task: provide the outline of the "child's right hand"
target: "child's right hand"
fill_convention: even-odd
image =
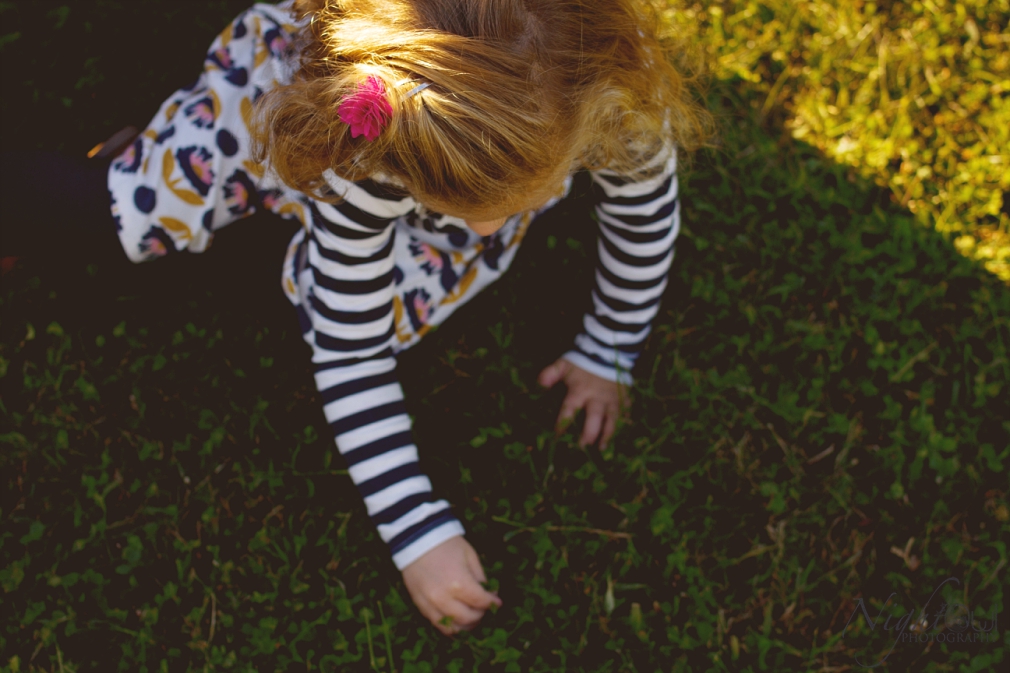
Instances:
[[[502,601],[498,596],[485,590],[480,584],[487,581],[477,554],[471,545],[461,536],[455,536],[433,548],[402,570],[404,582],[416,606],[444,635],[452,635],[461,630],[469,630],[475,627],[487,609],[493,605],[502,606]]]

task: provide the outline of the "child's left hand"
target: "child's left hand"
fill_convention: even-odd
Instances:
[[[565,359],[561,358],[539,372],[538,383],[549,389],[562,380],[569,390],[561,406],[557,422],[558,430],[570,423],[579,409],[585,409],[585,421],[579,442],[582,446],[594,444],[599,439],[601,447],[605,446],[613,435],[619,415],[629,404],[630,400],[626,386],[604,379],[578,367]]]

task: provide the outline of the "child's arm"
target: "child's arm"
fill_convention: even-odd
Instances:
[[[539,382],[549,388],[562,379],[568,386],[568,392],[557,421],[561,426],[581,408],[587,410],[581,443],[593,443],[599,438],[604,445],[613,433],[626,387],[632,383],[630,371],[651,328],[651,322],[656,315],[674,253],[674,243],[680,228],[676,151],[672,148],[656,159],[662,167],[657,175],[647,180],[630,182],[609,171],[595,171],[592,175],[600,199],[596,209],[598,224],[598,261],[592,294],[593,308],[583,319],[584,331],[575,338],[575,348],[540,373]]]
[[[413,208],[412,198],[384,198],[377,190],[346,182],[329,172],[328,179],[345,201],[337,205],[316,202],[313,206],[307,261],[314,281],[306,308],[311,322],[315,378],[335,440],[383,540],[390,545],[394,562],[401,570],[425,552],[450,537],[464,533],[445,500],[433,500],[429,479],[421,473],[392,350],[394,273],[393,218]]]
[[[435,500],[429,479],[421,472],[390,343],[394,335],[393,308],[394,277],[393,220],[415,207],[412,198],[390,194],[375,182],[349,183],[328,172],[327,181],[345,199],[338,205],[315,203],[311,208],[307,263],[313,280],[308,310],[316,382],[324,403],[324,411],[338,447],[382,539],[389,545],[394,561],[420,611],[445,633],[474,626],[489,605],[501,602],[479,585],[485,579],[475,552],[462,537],[464,530],[444,499]],[[445,617],[452,617],[453,625],[438,624]]]

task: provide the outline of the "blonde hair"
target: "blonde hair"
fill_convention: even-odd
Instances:
[[[657,12],[644,0],[296,0],[295,13],[310,20],[300,35],[301,67],[290,84],[269,91],[257,101],[253,137],[257,159],[267,160],[288,186],[324,200],[335,200],[321,176],[327,168],[351,182],[379,173],[399,179],[416,198],[463,208],[512,203],[536,185],[577,168],[607,168],[634,178],[670,143],[682,149],[695,149],[710,135],[710,117],[690,95],[683,75],[671,64],[671,45],[658,37]],[[394,114],[376,141],[355,138],[336,113],[342,100],[370,76],[382,80]],[[431,85],[409,97],[407,93],[423,82]]]

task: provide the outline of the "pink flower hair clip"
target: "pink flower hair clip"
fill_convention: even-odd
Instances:
[[[338,109],[339,119],[351,127],[351,135],[355,138],[363,134],[366,140],[371,142],[377,139],[380,133],[387,125],[392,116],[392,108],[387,99],[385,86],[381,79],[370,75],[364,82],[358,84],[356,91],[352,94],[344,98]]]
[[[366,140],[370,142],[376,140],[381,132],[388,124],[392,116],[392,108],[387,99],[385,86],[382,80],[374,76],[369,76],[364,82],[359,83],[355,92],[344,98],[338,109],[339,119],[351,127],[352,139],[364,134]],[[423,83],[416,86],[406,94],[404,98],[409,98],[428,87],[431,83]],[[411,81],[403,80],[396,83],[394,87]]]

